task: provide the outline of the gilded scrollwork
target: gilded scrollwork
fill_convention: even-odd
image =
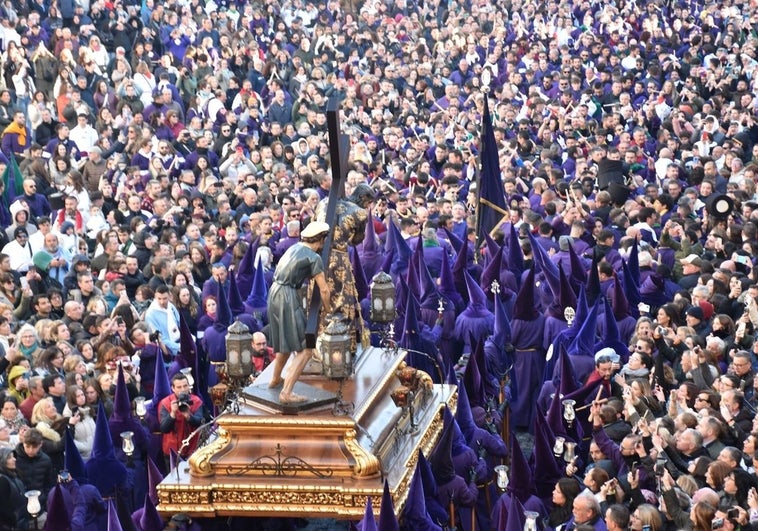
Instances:
[[[229,444],[231,440],[231,432],[223,428],[219,428],[217,434],[217,438],[207,445],[199,449],[189,458],[190,474],[196,477],[207,477],[214,474],[214,468],[211,462],[212,458]]]
[[[209,503],[208,494],[207,492],[202,492],[194,490],[191,491],[187,490],[180,490],[176,491],[170,491],[168,498],[169,498],[168,503],[175,505],[185,505],[192,506],[205,505]]]
[[[343,494],[339,492],[320,492],[296,490],[221,490],[213,492],[213,504],[268,504],[280,506],[301,506],[309,506],[320,505],[333,507],[343,505]]]
[[[344,441],[345,446],[355,460],[354,475],[358,477],[363,477],[376,475],[380,469],[380,463],[376,456],[368,452],[360,445],[356,439],[356,431],[351,429],[345,432]]]

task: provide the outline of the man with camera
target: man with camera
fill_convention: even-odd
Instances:
[[[197,448],[197,436],[193,437],[184,448],[183,442],[203,421],[203,404],[201,398],[195,395],[191,394],[189,382],[184,374],[178,373],[172,377],[171,383],[172,393],[167,396],[160,402],[159,407],[160,430],[163,435],[162,440],[162,450],[167,461],[171,450],[176,451],[183,458],[188,456]]]

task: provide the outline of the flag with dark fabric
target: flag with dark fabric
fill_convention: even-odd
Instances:
[[[483,123],[481,139],[482,146],[481,159],[481,170],[478,189],[478,211],[477,242],[485,242],[485,234],[490,234],[493,230],[507,220],[508,212],[506,204],[504,187],[502,182],[498,151],[489,109],[488,98],[484,97]]]

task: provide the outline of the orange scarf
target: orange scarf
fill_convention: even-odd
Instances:
[[[12,134],[14,133],[18,135],[18,142],[19,146],[24,147],[26,146],[26,136],[27,134],[25,126],[17,124],[14,120],[7,127],[3,133],[3,136],[10,133]]]

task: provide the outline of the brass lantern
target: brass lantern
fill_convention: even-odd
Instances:
[[[352,373],[353,354],[351,351],[351,344],[350,329],[344,321],[339,313],[332,316],[319,341],[320,352],[322,356],[323,374],[330,379],[345,379],[350,377]]]
[[[370,289],[370,298],[371,302],[370,315],[370,320],[377,323],[390,323],[394,321],[396,316],[396,291],[391,276],[381,270],[373,277]]]
[[[254,368],[252,352],[252,336],[249,331],[249,328],[237,319],[233,324],[228,327],[227,335],[225,340],[226,346],[226,371],[230,377],[246,379],[254,372]]]

